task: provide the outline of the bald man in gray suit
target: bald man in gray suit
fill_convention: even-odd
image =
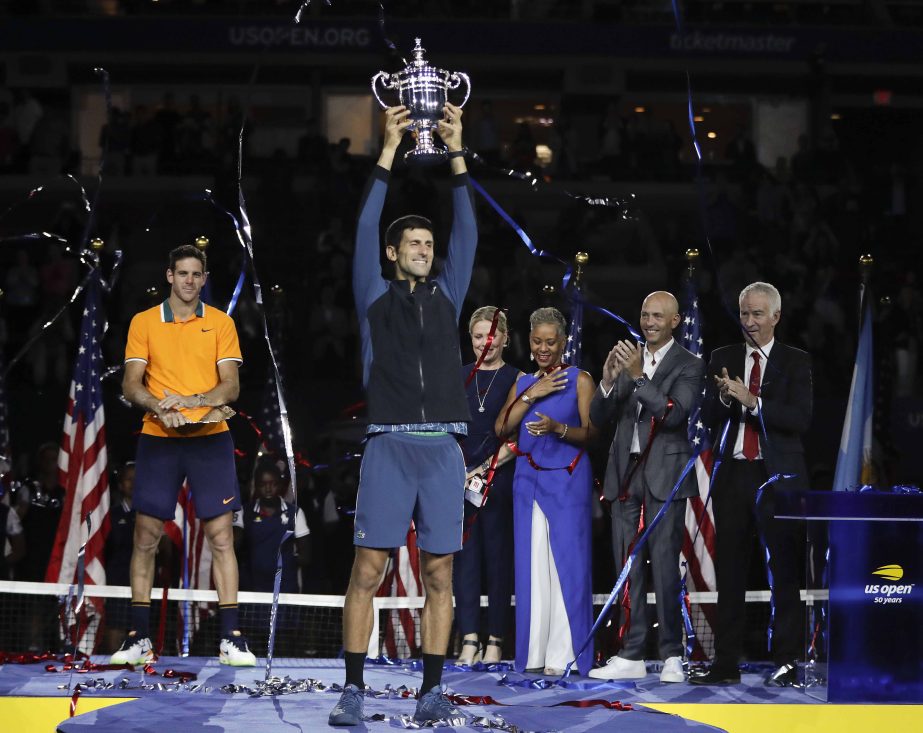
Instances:
[[[638,528],[642,503],[647,525],[659,513],[691,455],[687,435],[687,419],[703,388],[705,364],[674,340],[671,332],[680,324],[679,307],[674,295],[660,290],[644,298],[639,321],[646,344],[620,341],[611,349],[604,367],[602,379],[591,403],[590,420],[599,428],[615,423],[616,431],[610,450],[604,485],[605,497],[611,502],[613,547],[617,575],[621,571]],[[684,681],[679,565],[685,518],[686,499],[697,492],[694,472],[690,472],[674,500],[638,555],[630,574],[630,626],[619,654],[588,674],[599,679],[633,679],[645,676],[644,651],[648,627],[646,560],[650,560],[658,623],[658,648],[664,663],[660,678],[663,683]],[[663,420],[652,442],[652,424]]]

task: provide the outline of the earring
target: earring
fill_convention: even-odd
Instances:
[[[530,361],[534,361],[535,358],[533,353],[530,353],[530,357],[529,355]]]

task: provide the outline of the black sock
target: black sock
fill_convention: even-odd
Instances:
[[[233,632],[239,629],[238,612],[238,607],[236,603],[234,604],[219,604],[219,616],[222,638],[231,638]]]
[[[366,657],[366,653],[362,652],[358,653],[344,651],[345,668],[346,674],[345,684],[352,684],[356,686],[361,690],[365,688],[363,674],[364,668],[364,664]]]
[[[442,673],[445,659],[445,655],[425,654],[422,655],[423,665],[423,680],[421,686],[421,695],[429,692],[432,688],[441,684]]]
[[[137,638],[145,638],[150,636],[149,626],[150,606],[150,602],[138,602],[132,601],[131,605],[130,620],[130,630],[136,632]]]

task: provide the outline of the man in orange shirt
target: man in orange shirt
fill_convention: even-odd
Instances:
[[[178,495],[184,481],[188,481],[213,555],[213,573],[218,594],[221,631],[219,662],[236,666],[255,666],[255,659],[238,627],[238,569],[233,546],[232,512],[241,509],[231,437],[218,409],[237,399],[239,392],[238,368],[242,361],[235,325],[230,316],[201,302],[200,293],[207,279],[205,254],[193,246],[185,245],[171,251],[166,277],[171,286],[170,296],[159,305],[135,315],[130,325],[126,349],[123,391],[125,398],[146,411],[137,450],[134,501],[136,516],[131,565],[132,604],[129,631],[120,649],[111,658],[112,663],[142,664],[154,657],[149,630],[150,601],[156,549],[166,520],[173,519]]]

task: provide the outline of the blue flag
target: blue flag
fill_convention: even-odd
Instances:
[[[858,347],[838,456],[833,487],[834,490],[847,490],[852,487],[873,483],[872,459],[873,391],[873,336],[871,294],[868,286],[862,285],[860,300],[861,315]]]

